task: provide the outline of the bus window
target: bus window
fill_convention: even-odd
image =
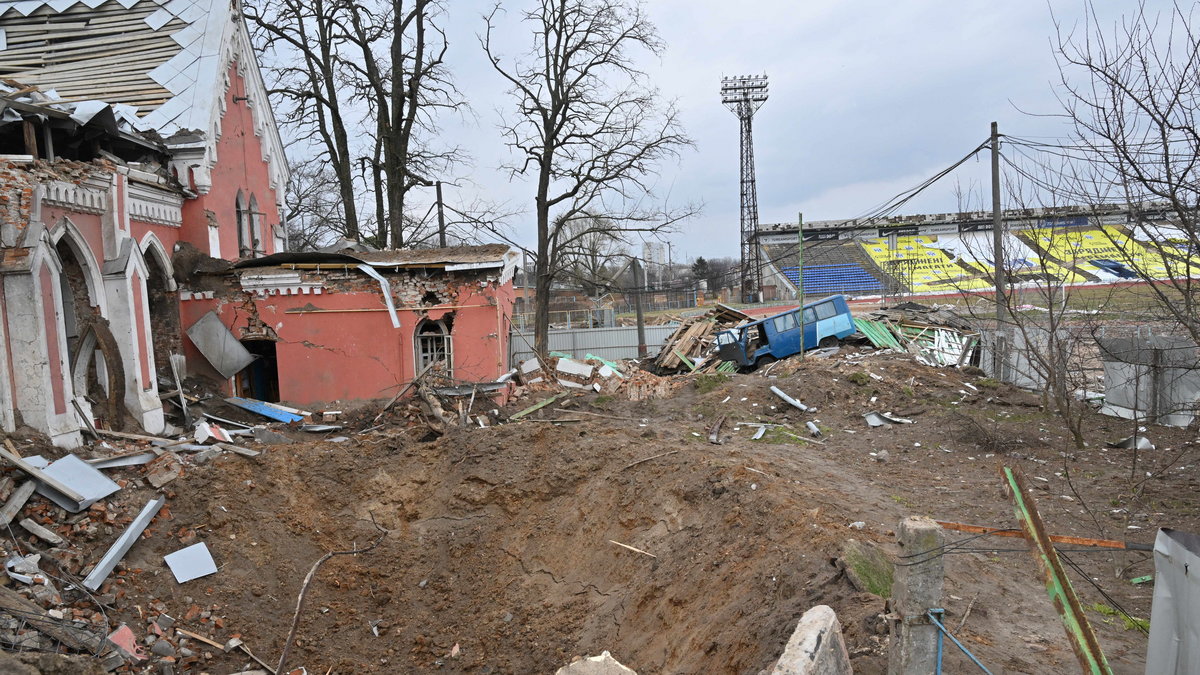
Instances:
[[[834,317],[838,312],[833,302],[820,303],[815,307],[817,320],[822,320]]]
[[[774,328],[777,333],[782,333],[796,328],[796,322],[795,315],[791,313],[778,316],[773,319]]]
[[[815,323],[816,319],[814,312],[812,307],[804,309],[804,316],[803,320],[805,324],[810,324]]]

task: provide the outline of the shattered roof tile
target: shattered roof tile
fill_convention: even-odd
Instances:
[[[229,4],[218,0],[0,0],[0,28],[6,36],[0,51],[0,77],[39,87],[43,91],[54,90],[65,101],[101,100],[111,104],[136,106],[140,129],[154,129],[167,136],[181,129],[207,129],[210,111],[207,106],[195,106],[197,89],[204,91],[207,99],[218,85],[217,58],[231,25]],[[171,105],[178,98],[184,103]]]

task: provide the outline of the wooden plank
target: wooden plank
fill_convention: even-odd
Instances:
[[[36,483],[31,480],[24,482],[16,488],[10,496],[8,500],[0,510],[0,527],[9,525],[26,503],[36,489]]]
[[[72,649],[95,655],[101,654],[105,637],[82,629],[72,627],[59,620],[50,617],[44,609],[8,588],[0,587],[0,612],[6,612],[17,618],[24,618],[28,616],[38,617],[33,621],[29,622],[30,626],[42,633],[61,642]]]
[[[569,392],[562,392],[546,399],[515,414],[510,417],[510,420],[516,420],[545,407],[556,401],[569,395]]]
[[[81,503],[85,501],[84,497],[60,481],[46,474],[41,470],[6,450],[0,450],[0,456],[7,460],[15,466],[39,481],[54,489],[70,500]]]

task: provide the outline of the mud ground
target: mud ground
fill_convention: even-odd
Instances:
[[[109,617],[145,635],[148,619],[165,610],[183,627],[221,643],[238,636],[263,660],[275,663],[290,628],[301,583],[313,563],[328,551],[362,549],[387,530],[378,547],[360,555],[334,557],[318,571],[309,591],[289,663],[315,673],[551,673],[577,655],[607,651],[640,673],[757,673],[776,659],[801,613],[817,603],[833,606],[844,627],[856,673],[886,671],[885,599],[856,589],[835,563],[848,539],[871,543],[894,555],[895,524],[907,514],[996,527],[1016,526],[1011,503],[1001,490],[1000,466],[1019,467],[1034,487],[1039,508],[1053,533],[1151,542],[1158,525],[1194,531],[1197,527],[1196,432],[1155,426],[1147,432],[1160,449],[1134,456],[1103,444],[1131,433],[1130,422],[1090,415],[1087,448],[1077,451],[1036,396],[949,369],[929,369],[901,356],[876,356],[855,364],[840,358],[806,361],[784,376],[694,377],[670,399],[636,402],[583,393],[517,423],[452,431],[437,439],[420,427],[383,426],[338,443],[321,440],[269,447],[259,459],[230,455],[192,467],[168,486],[169,504],[105,589],[116,598]],[[946,555],[946,623],[993,672],[1068,673],[1077,667],[1035,563],[1020,539],[982,538]],[[1152,587],[1129,582],[1154,570],[1147,552],[1068,552],[1110,598],[1105,598],[1079,574],[1071,578],[1086,605],[1119,605],[1135,616],[1149,618]],[[1117,617],[1088,610],[1116,673],[1142,673],[1146,637]],[[177,585],[161,556],[196,541],[206,541],[221,569],[216,575]],[[178,672],[228,673],[254,665],[244,654],[191,644],[197,658]],[[151,493],[134,467],[111,509],[134,513]],[[860,416],[871,409],[912,418],[912,424],[870,429]],[[789,408],[767,390],[773,384],[819,410],[810,414]],[[823,445],[802,441],[808,419],[820,425]],[[94,537],[99,551],[119,532],[120,519]],[[967,660],[948,652],[947,672],[969,672]],[[722,445],[708,443],[709,428],[723,414]],[[754,442],[752,420],[780,424]],[[536,403],[541,394],[510,405],[510,413]]]

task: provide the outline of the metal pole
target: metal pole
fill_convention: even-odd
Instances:
[[[1005,319],[1006,299],[1006,271],[1004,267],[1003,234],[1003,225],[1001,207],[999,161],[1000,163],[998,122],[991,122],[991,149],[993,236],[993,253],[997,330]]]
[[[645,272],[640,260],[636,258],[633,260],[635,275],[635,287],[634,292],[637,330],[638,348],[638,352],[639,358],[645,358],[648,352],[645,335],[645,327],[642,298],[642,288],[645,282]]]
[[[439,244],[441,248],[447,248],[446,229],[444,215],[442,191],[442,181],[435,182],[438,216],[439,238]]]
[[[804,324],[804,292],[803,269],[803,216],[799,213],[798,222],[798,249],[797,262],[798,274],[797,291],[801,307],[799,314],[800,340],[800,358],[803,359],[806,347],[805,343]]]

